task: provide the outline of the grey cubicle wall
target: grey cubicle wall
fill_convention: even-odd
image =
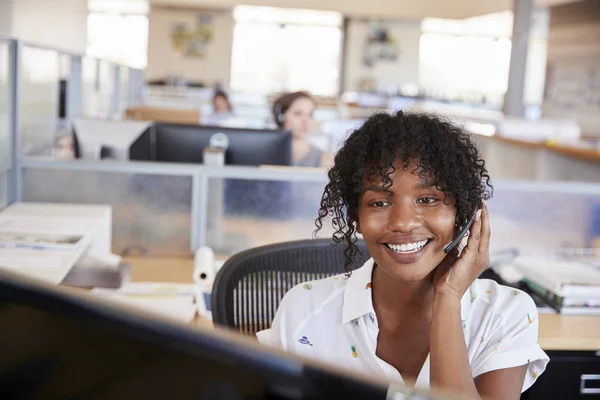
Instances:
[[[322,190],[328,180],[324,171],[288,168],[233,167],[207,168],[197,165],[133,162],[46,161],[38,159],[25,159],[22,165],[23,181],[23,201],[34,201],[93,203],[113,205],[113,249],[118,253],[139,248],[154,256],[190,255],[198,246],[209,245],[222,255],[229,255],[251,247],[283,241],[312,238]],[[592,247],[600,241],[600,184],[505,181],[495,181],[495,197],[488,202],[492,221],[492,252],[515,248],[522,253],[541,250],[551,252],[561,249]],[[329,237],[333,230],[327,220],[319,237]]]
[[[37,154],[46,149],[51,147],[54,142],[59,125],[58,111],[59,107],[59,82],[60,78],[59,65],[59,52],[51,49],[34,47],[30,45],[22,45],[21,52],[19,83],[19,103],[20,129],[19,134],[20,138],[21,154]]]
[[[37,160],[33,162],[23,161],[23,190],[22,197],[24,201],[91,204],[107,204],[112,206],[113,224],[113,251],[118,254],[148,256],[172,256],[189,255],[191,246],[192,196],[194,175],[193,170],[175,165],[135,165],[143,163],[98,163],[81,161],[59,162]]]
[[[33,155],[51,155],[52,147],[61,129],[69,125],[71,118],[82,116],[111,116],[130,105],[140,101],[143,91],[143,71],[141,70],[30,43],[0,34],[0,208],[11,202],[19,200],[22,189],[20,185],[21,157]],[[65,119],[61,121],[59,117],[59,79],[67,79]]]
[[[10,97],[12,85],[12,77],[10,72],[11,56],[11,41],[0,38],[0,208],[4,207],[9,201],[9,191],[12,167],[12,162],[11,117],[11,106]]]

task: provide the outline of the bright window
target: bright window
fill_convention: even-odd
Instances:
[[[148,26],[148,16],[140,14],[123,14],[101,13],[96,12],[88,14],[88,36],[87,55],[93,57],[109,60],[118,63],[141,69],[145,68],[147,64]]]
[[[235,23],[232,56],[231,85],[233,90],[268,94],[278,92],[305,90],[316,95],[330,96],[337,95],[339,90],[340,65],[342,33],[340,27],[342,18],[336,13],[302,10],[283,10],[266,7],[239,6],[234,10]]]

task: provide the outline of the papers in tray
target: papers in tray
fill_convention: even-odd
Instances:
[[[69,272],[76,262],[81,256],[83,249],[71,252],[58,251],[54,250],[42,251],[37,251],[25,249],[12,249],[0,248],[0,268],[7,269],[20,274],[45,281],[52,284],[59,284]]]
[[[138,282],[134,283],[129,283],[116,290],[95,288],[90,293],[118,303],[124,304],[135,307],[186,323],[191,322],[197,312],[197,305],[195,300],[196,294],[196,285],[192,284],[160,283],[146,282]]]
[[[83,241],[84,236],[80,234],[60,234],[36,232],[21,232],[0,230],[0,248],[22,248],[36,250],[71,250],[77,247]]]

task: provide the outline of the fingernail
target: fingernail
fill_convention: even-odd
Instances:
[[[482,210],[481,209],[477,211],[476,217],[476,221],[478,221],[482,218],[481,217]]]

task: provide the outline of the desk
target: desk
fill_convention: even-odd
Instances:
[[[541,314],[539,325],[539,343],[544,350],[589,350],[596,351],[600,350],[600,316],[564,316],[557,314]],[[131,262],[132,270],[132,281],[146,281],[188,283],[192,282],[193,260],[185,258],[128,258],[124,261]],[[193,324],[206,325],[210,322],[197,317]]]

